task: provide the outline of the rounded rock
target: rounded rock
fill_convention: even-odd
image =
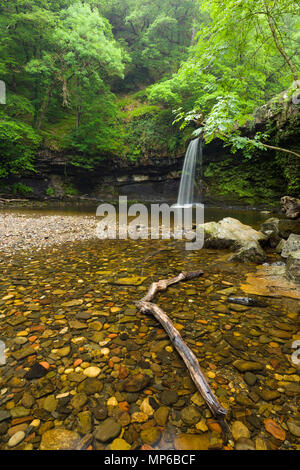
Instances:
[[[151,446],[158,442],[161,436],[161,433],[159,429],[155,427],[149,427],[149,428],[142,431],[140,436],[142,440],[143,443]]]
[[[233,439],[236,441],[240,439],[241,438],[246,438],[246,439],[250,438],[250,433],[247,427],[240,421],[236,421],[232,424],[232,428],[231,428]]]
[[[97,377],[100,374],[101,370],[99,367],[94,366],[90,366],[90,367],[85,368],[83,374],[88,377],[93,378]]]
[[[131,448],[131,445],[123,439],[119,438],[117,438],[113,440],[113,441],[110,445],[110,450],[119,450],[123,451],[132,449]]]
[[[14,447],[18,445],[19,443],[23,441],[26,435],[24,431],[18,431],[12,436],[11,437],[8,442],[8,446],[10,447]]]

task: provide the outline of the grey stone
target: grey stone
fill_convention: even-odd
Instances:
[[[300,421],[288,421],[287,424],[289,430],[291,434],[292,434],[297,437],[300,437]]]
[[[258,243],[254,242],[250,242],[242,247],[236,252],[232,255],[230,256],[228,260],[232,262],[246,262],[263,263],[266,259],[266,255],[264,251]]]
[[[267,244],[268,237],[262,233],[253,229],[252,227],[245,225],[236,219],[228,217],[218,222],[208,222],[199,226],[204,229],[204,241],[205,247],[208,247],[220,249],[228,249],[237,252],[229,258],[229,261],[240,262],[246,262],[250,261],[255,262],[263,262],[266,257],[264,252],[260,246]]]
[[[31,355],[33,355],[37,354],[36,350],[34,350],[31,346],[27,346],[23,348],[16,351],[12,352],[12,356],[17,360],[20,360],[25,358]]]
[[[11,417],[11,413],[9,411],[5,410],[0,410],[0,422],[4,421],[10,418]]]
[[[215,248],[225,248],[233,250],[236,250],[252,242],[263,244],[267,242],[267,237],[262,233],[255,230],[251,227],[243,224],[236,219],[228,217],[218,222],[209,222],[200,226],[204,229],[205,246]]]
[[[300,235],[294,234],[290,234],[282,250],[281,255],[282,257],[287,258],[293,252],[300,250]]]
[[[235,444],[235,449],[238,450],[255,450],[255,444],[249,439],[245,438],[241,438],[237,440]]]
[[[196,407],[192,406],[188,406],[181,411],[181,418],[184,422],[185,423],[189,425],[194,425],[199,422],[200,418],[201,418],[201,414]]]
[[[299,250],[290,253],[287,259],[286,268],[287,277],[293,281],[298,282],[300,282],[300,247]]]
[[[252,386],[256,383],[257,379],[256,375],[250,372],[246,372],[244,376],[244,379],[247,384],[251,386]]]
[[[279,227],[279,219],[277,218],[269,218],[271,219],[267,219],[261,226],[260,229],[263,234],[267,236],[270,246],[273,247],[273,248],[277,246],[281,239]]]
[[[95,438],[99,441],[105,443],[103,442],[108,442],[113,440],[114,438],[118,437],[121,431],[121,425],[118,423],[112,418],[107,418],[103,423],[98,426],[97,427],[95,431]]]
[[[160,402],[163,404],[168,406],[176,403],[178,399],[178,395],[176,391],[172,391],[171,389],[170,391],[164,390],[160,395]]]

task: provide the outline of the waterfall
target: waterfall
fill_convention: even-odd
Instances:
[[[198,161],[200,164],[200,170],[202,167],[202,143],[200,138],[196,138],[190,142],[186,152],[182,172],[179,190],[177,202],[176,206],[182,207],[187,205],[191,205],[196,202],[194,199],[195,187],[196,165]]]

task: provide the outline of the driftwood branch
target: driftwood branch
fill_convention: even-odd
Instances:
[[[215,417],[223,420],[227,412],[226,408],[223,408],[215,396],[201,370],[196,356],[186,344],[180,334],[164,311],[157,305],[151,302],[155,296],[157,292],[164,291],[170,286],[179,282],[196,278],[203,274],[203,271],[199,270],[192,272],[183,272],[173,278],[152,283],[147,294],[139,301],[136,304],[140,311],[145,314],[152,314],[160,323],[169,336],[172,343],[184,361],[197,388],[206,402]]]

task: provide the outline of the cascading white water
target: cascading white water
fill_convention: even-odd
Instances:
[[[200,138],[196,138],[190,142],[186,152],[182,172],[179,190],[177,202],[176,207],[183,207],[195,203],[194,198],[195,175],[196,169],[196,164],[198,159],[202,160],[202,147]]]

